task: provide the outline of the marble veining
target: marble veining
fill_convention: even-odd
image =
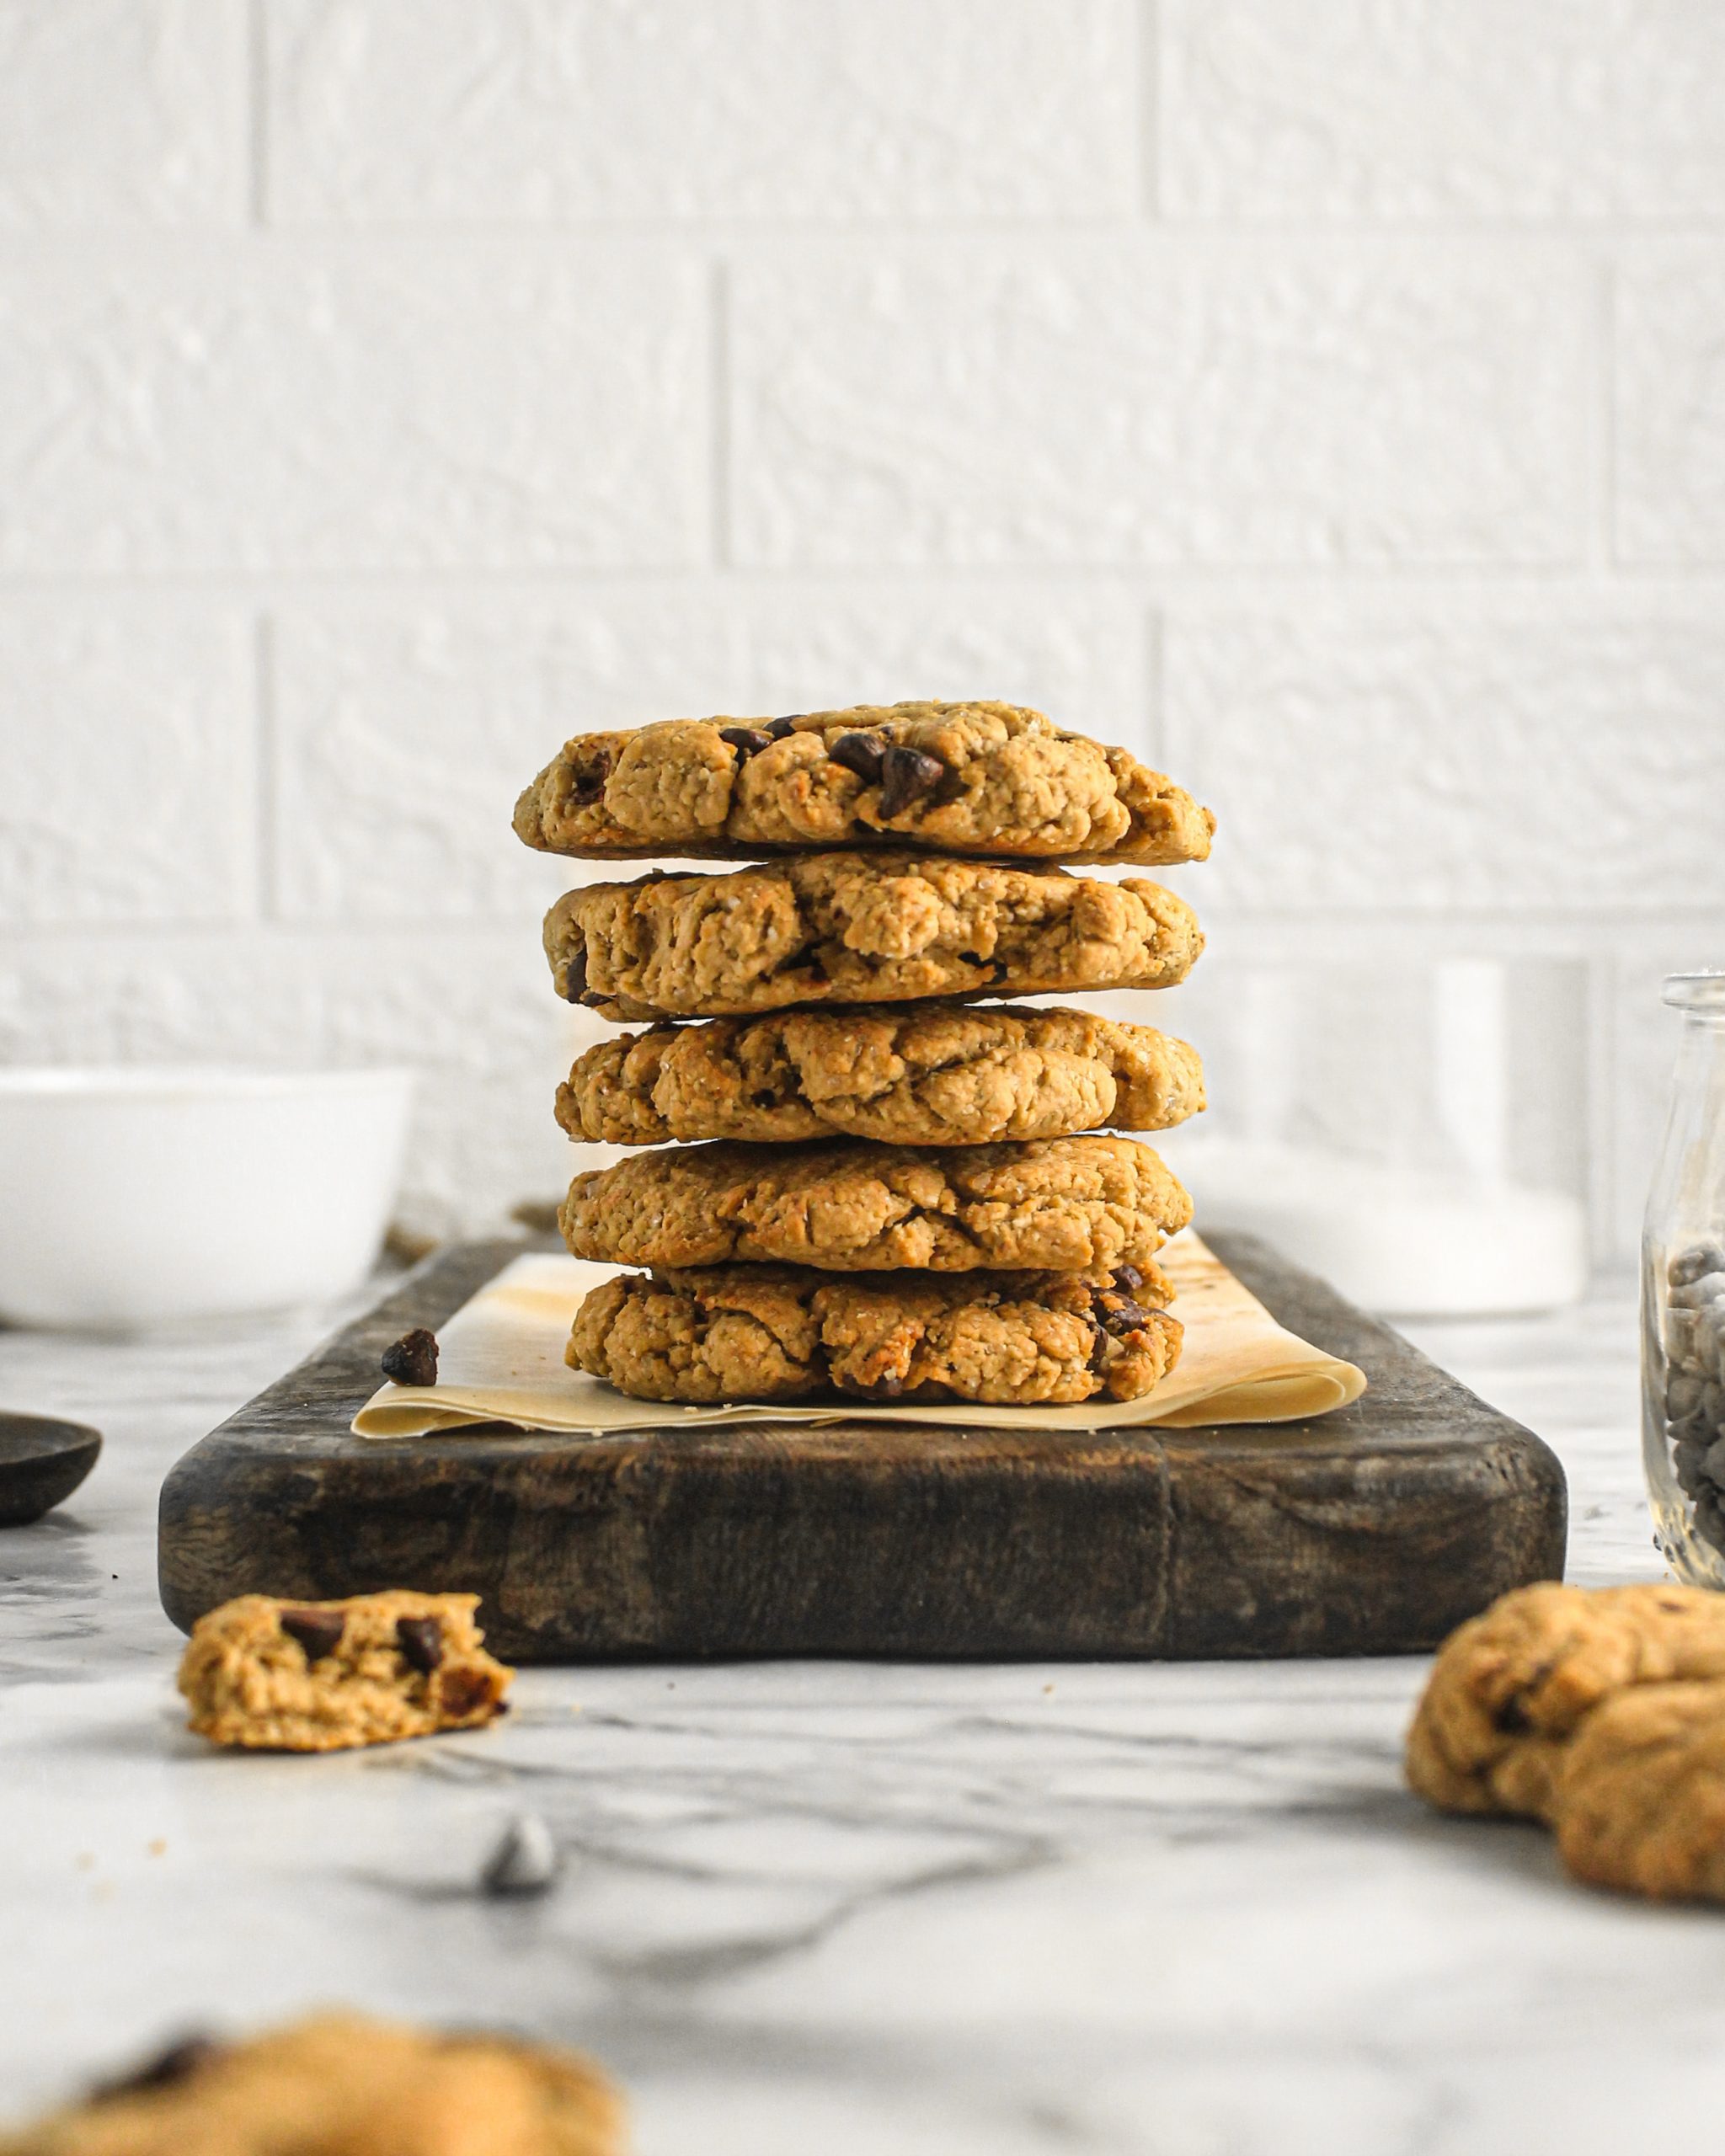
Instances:
[[[320,1760],[216,1755],[184,1733],[170,1683],[178,1639],[154,1599],[154,1492],[177,1453],[312,1342],[329,1312],[201,1337],[132,1343],[0,1333],[0,1397],[98,1423],[109,1442],[95,1474],[57,1515],[0,1537],[0,1883],[8,1967],[0,2065],[6,2109],[27,2109],[107,2063],[193,2024],[241,2025],[328,1999],[453,2021],[505,2023],[590,2046],[632,2088],[643,2156],[1007,2156],[1070,2150],[1179,2156],[1457,2156],[1622,2151],[1719,2087],[1716,2036],[1725,2010],[1725,1918],[1626,1903],[1568,1885],[1538,1831],[1436,1818],[1402,1790],[1399,1740],[1425,1666],[1418,1659],[1216,1665],[779,1663],[526,1672],[514,1716],[494,1731]],[[1619,1278],[1583,1310],[1547,1320],[1412,1327],[1421,1344],[1555,1444],[1572,1478],[1572,1577],[1590,1583],[1658,1575],[1638,1477],[1632,1291]],[[482,1895],[478,1874],[505,1821],[521,1810],[545,1818],[564,1860],[550,1892],[520,1901]]]

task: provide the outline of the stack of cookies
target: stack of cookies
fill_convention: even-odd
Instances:
[[[514,825],[530,846],[580,858],[709,857],[754,862],[734,872],[648,875],[572,890],[547,915],[544,943],[559,993],[615,1022],[647,1024],[583,1054],[558,1096],[558,1119],[574,1139],[656,1149],[574,1179],[560,1216],[574,1255],[631,1268],[590,1294],[576,1318],[567,1359],[638,1398],[694,1403],[788,1401],[833,1391],[881,1402],[1070,1403],[1141,1397],[1172,1367],[1182,1338],[1154,1253],[1190,1216],[1188,1195],[1148,1146],[1103,1131],[1167,1129],[1204,1105],[1195,1052],[1155,1030],[1074,1011],[977,999],[1167,986],[1186,975],[1204,941],[1189,907],[1152,882],[1074,875],[1059,863],[1169,863],[1204,857],[1213,821],[1188,795],[1125,753],[1061,730],[1037,712],[996,702],[911,702],[748,721],[678,721],[572,739],[521,797]]]

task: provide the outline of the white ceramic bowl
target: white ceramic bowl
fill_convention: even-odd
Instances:
[[[114,1330],[280,1309],[332,1297],[358,1284],[376,1258],[399,1181],[412,1100],[413,1073],[401,1070],[276,1073],[195,1067],[0,1070],[0,1320],[25,1325]]]

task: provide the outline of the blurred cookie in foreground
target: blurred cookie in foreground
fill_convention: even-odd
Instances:
[[[1589,1883],[1658,1898],[1725,1900],[1725,1683],[1712,1681],[1638,1684],[1611,1696],[1587,1716],[1573,1741],[1564,1763],[1553,1822],[1561,1854],[1572,1872]]]
[[[1460,1628],[1441,1648],[1408,1736],[1406,1766],[1412,1787],[1444,1810],[1536,1817],[1554,1829],[1560,1854],[1573,1875],[1589,1883],[1662,1898],[1725,1899],[1725,1598],[1667,1582],[1594,1592],[1547,1582],[1514,1592]]]
[[[482,1726],[506,1710],[503,1700],[514,1672],[486,1652],[474,1617],[478,1597],[394,1590],[336,1601],[299,1603],[252,1594],[228,1602],[198,1620],[182,1658],[178,1686],[190,1705],[190,1727],[217,1744],[259,1749],[325,1752]]]
[[[1054,1273],[889,1273],[840,1277],[798,1267],[740,1264],[615,1277],[589,1294],[578,1313],[565,1359],[633,1397],[696,1404],[794,1400],[832,1390],[889,1405],[957,1401],[1023,1405],[1134,1400],[1151,1392],[1178,1360],[1183,1328],[1156,1305],[1172,1299],[1171,1283],[1152,1266],[1121,1267],[1111,1278]]]
[[[680,1027],[668,1023],[595,1045],[579,1058],[557,1097],[557,1119],[573,1139],[632,1145],[717,1138],[774,1144],[848,1135],[895,1145],[953,1145],[1057,1137],[1106,1128],[1146,1131],[1173,1127],[1204,1107],[1202,1065],[1194,1048],[1156,1029],[1074,1010],[936,1004],[722,1018]]]
[[[1441,1646],[1407,1738],[1407,1766],[1411,1786],[1442,1809],[1550,1818],[1566,1746],[1590,1711],[1626,1687],[1686,1678],[1725,1678],[1725,1597],[1670,1582],[1589,1591],[1552,1582],[1513,1591],[1456,1630]]]
[[[0,2140],[0,2156],[623,2156],[626,2143],[622,2099],[595,2066],[580,2057],[497,2035],[446,2035],[332,2013],[239,2042],[188,2040],[65,2111]]]

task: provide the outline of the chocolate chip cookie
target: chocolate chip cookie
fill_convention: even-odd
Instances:
[[[1569,1744],[1558,1781],[1553,1820],[1560,1854],[1573,1873],[1590,1883],[1662,1898],[1725,1899],[1725,1682],[1717,1680],[1638,1684],[1609,1697],[1587,1716]]]
[[[1152,1150],[1126,1138],[1087,1136],[933,1150],[881,1146],[865,1141],[765,1147],[725,1142],[646,1154],[574,1177],[561,1209],[560,1225],[569,1250],[580,1258],[646,1267],[686,1267],[742,1260],[803,1264],[829,1271],[1023,1269],[1081,1271],[1144,1262],[1191,1217],[1191,1199]]]
[[[521,840],[541,851],[588,857],[672,855],[751,858],[764,851],[882,844],[924,846],[937,851],[1160,864],[1201,860],[1208,854],[1215,819],[1184,792],[1127,754],[1059,728],[1038,711],[998,702],[908,702],[763,718],[680,720],[573,738],[519,798],[513,822]]]
[[[660,876],[574,889],[545,917],[544,944],[558,992],[617,1020],[740,1015],[786,1007],[1162,986],[1183,979],[1204,947],[1195,917],[1186,903],[1154,883],[1076,878],[1060,871],[895,852],[813,854],[727,874]]]
[[[1109,1278],[1070,1273],[993,1272],[932,1278],[888,1273],[839,1277],[802,1267],[744,1264],[618,1276],[589,1294],[577,1315],[565,1359],[636,1398],[704,1404],[795,1400],[833,1390],[878,1401],[907,1404],[956,1400],[1018,1405],[1133,1400],[1149,1393],[1178,1359],[1182,1327],[1156,1305],[1171,1299],[1171,1286],[1154,1267],[1123,1266]]]
[[[579,1057],[557,1096],[557,1119],[574,1139],[631,1145],[720,1138],[775,1144],[844,1134],[897,1145],[947,1145],[1060,1136],[1106,1127],[1147,1131],[1172,1127],[1204,1108],[1203,1070],[1195,1049],[1154,1029],[1071,1010],[936,1005],[724,1018],[682,1027],[669,1024],[598,1044]]]
[[[15,2135],[0,2134],[0,2156],[621,2156],[625,2140],[621,2100],[594,2066],[578,2056],[500,2036],[423,2031],[347,2015],[322,2015],[245,2042],[184,2041],[74,2107]]]
[[[1693,1678],[1725,1678],[1725,1597],[1668,1582],[1589,1591],[1547,1582],[1509,1593],[1452,1634],[1438,1657],[1407,1739],[1407,1769],[1413,1788],[1445,1810],[1551,1817],[1567,1744],[1584,1720],[1608,1698],[1633,1688]]]
[[[472,1595],[430,1595],[401,1590],[306,1604],[250,1594],[223,1604],[197,1620],[182,1659],[178,1685],[190,1705],[190,1727],[216,1743],[244,1748],[323,1752],[478,1726],[498,1716],[513,1672],[485,1652],[473,1616],[479,1598]]]

